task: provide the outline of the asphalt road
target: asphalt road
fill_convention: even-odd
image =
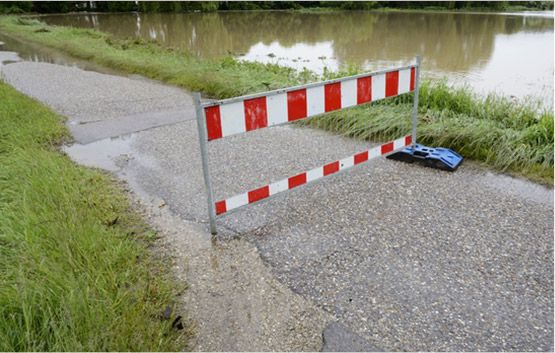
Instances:
[[[218,221],[220,233],[217,243],[226,244],[236,238],[253,244],[274,278],[331,317],[336,323],[328,326],[328,339],[341,341],[345,350],[368,342],[367,349],[426,351],[553,351],[553,191],[540,186],[490,172],[467,162],[454,174],[383,159],[379,159],[338,175],[221,217]],[[54,65],[34,63],[14,63],[1,68],[7,81],[23,92],[44,102],[68,117],[68,123],[78,142],[65,150],[78,162],[109,169],[127,182],[136,193],[161,200],[180,218],[207,229],[206,208],[196,128],[189,95],[184,91],[145,80],[112,76]],[[358,152],[369,145],[307,128],[275,127],[229,138],[210,144],[210,161],[217,199],[236,194]],[[260,281],[254,270],[250,281]],[[187,250],[187,242],[175,247]],[[339,348],[328,340],[327,347]]]

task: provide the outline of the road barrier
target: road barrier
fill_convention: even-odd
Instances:
[[[217,234],[216,217],[229,211],[270,197],[278,193],[293,189],[300,186],[361,164],[377,157],[391,154],[408,146],[416,146],[416,133],[420,64],[420,57],[416,57],[416,63],[411,65],[293,87],[217,101],[201,102],[200,93],[194,93],[204,179],[206,185],[211,234]],[[208,152],[209,142],[227,137],[260,129],[289,123],[334,111],[404,94],[414,92],[412,119],[412,134],[389,141],[370,149],[325,165],[223,200],[214,201],[209,169]]]

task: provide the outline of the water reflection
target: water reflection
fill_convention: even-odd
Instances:
[[[423,54],[425,67],[429,72],[453,74],[458,79],[468,73],[469,82],[474,85],[472,76],[490,68],[496,50],[506,44],[514,48],[510,56],[503,59],[504,66],[515,67],[523,62],[534,67],[534,73],[516,94],[522,96],[529,94],[541,95],[544,88],[535,92],[529,90],[530,86],[539,81],[552,89],[553,59],[553,17],[488,14],[422,13],[397,12],[385,13],[356,12],[309,14],[290,12],[224,12],[220,13],[152,14],[114,14],[63,16],[51,16],[43,18],[50,23],[94,28],[112,33],[122,38],[139,36],[146,39],[155,40],[167,46],[184,48],[198,55],[208,57],[232,54],[251,60],[280,63],[298,68],[306,67],[320,72],[324,66],[335,70],[342,64],[352,63],[366,66],[370,69],[409,61],[417,54]],[[526,46],[527,50],[519,50],[520,46]]]
[[[74,57],[65,54],[57,50],[34,44],[27,42],[23,42],[14,38],[3,35],[0,31],[0,41],[5,42],[4,46],[0,47],[0,56],[6,55],[6,51],[12,51],[18,54],[18,58],[28,61],[39,62],[78,67],[82,69],[115,75],[120,75],[121,73],[115,70],[113,70],[86,60],[80,60]],[[20,60],[6,60],[3,64],[8,64]]]

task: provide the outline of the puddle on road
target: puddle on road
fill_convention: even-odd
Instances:
[[[539,184],[505,175],[487,172],[478,178],[483,184],[487,187],[497,190],[504,194],[512,196],[521,197],[527,200],[547,205],[553,205],[554,197],[554,190],[546,187]]]
[[[82,60],[63,53],[55,49],[50,48],[41,45],[19,40],[3,33],[0,33],[0,49],[6,51],[17,53],[18,60],[14,61],[10,60],[4,63],[5,64],[22,61],[41,62],[80,68],[87,71],[92,71],[107,74],[126,77],[126,74],[113,69],[110,69],[86,60]]]
[[[17,62],[22,61],[22,60],[16,52],[6,51],[0,51],[0,67],[8,64]]]
[[[90,167],[101,168],[113,172],[121,171],[122,164],[130,159],[131,145],[134,138],[134,134],[105,139],[97,141],[84,145],[76,143],[70,146],[64,146],[63,151],[70,156],[71,159],[80,164]]]

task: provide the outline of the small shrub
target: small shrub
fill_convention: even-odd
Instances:
[[[14,6],[9,7],[6,11],[7,14],[23,14],[25,11],[18,7],[14,5]]]

